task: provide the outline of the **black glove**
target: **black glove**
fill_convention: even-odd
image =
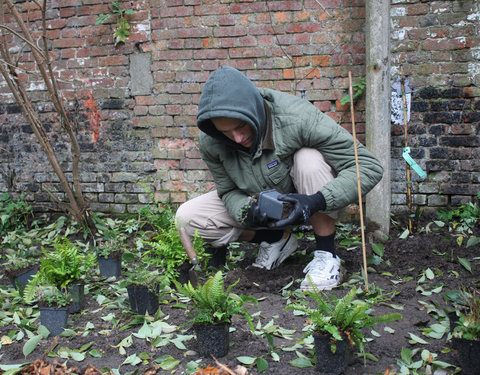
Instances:
[[[242,222],[249,227],[253,228],[258,227],[266,227],[269,220],[265,213],[261,214],[260,209],[255,200],[251,199],[248,205],[244,206],[242,210],[242,218],[243,218]]]
[[[292,203],[293,209],[287,218],[268,224],[269,227],[276,228],[294,225],[304,224],[315,212],[325,210],[326,204],[323,194],[320,192],[310,195],[294,193],[280,195],[277,199],[283,201]]]

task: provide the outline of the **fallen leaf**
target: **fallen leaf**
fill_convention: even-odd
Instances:
[[[6,336],[2,336],[0,340],[1,345],[8,345],[13,343],[12,339],[10,337]]]

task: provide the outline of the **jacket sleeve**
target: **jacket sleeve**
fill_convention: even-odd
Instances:
[[[318,111],[311,122],[305,127],[305,131],[302,135],[305,143],[319,150],[337,174],[335,178],[319,190],[325,198],[327,210],[330,211],[342,208],[358,200],[357,168],[355,160],[355,155],[354,140],[352,135],[328,116]],[[380,162],[364,145],[357,141],[357,146],[359,170],[362,196],[366,194],[381,180],[383,173],[383,168]]]
[[[242,219],[242,209],[250,202],[250,197],[246,193],[239,189],[234,182],[229,176],[225,169],[221,160],[222,154],[218,152],[218,147],[212,147],[213,145],[209,142],[218,142],[211,138],[200,133],[200,149],[201,157],[207,165],[214,179],[218,195],[224,203],[228,212],[233,219],[238,222],[240,226],[245,226],[241,223]]]

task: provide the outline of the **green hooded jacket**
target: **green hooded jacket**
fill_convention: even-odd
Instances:
[[[295,191],[290,175],[294,153],[301,148],[306,147],[318,149],[335,172],[337,177],[320,189],[325,199],[327,211],[333,211],[344,207],[358,199],[358,189],[353,138],[351,134],[309,102],[289,94],[265,88],[257,88],[249,79],[236,69],[224,65],[212,73],[204,86],[198,107],[197,124],[200,130],[199,142],[201,155],[213,176],[219,197],[223,200],[229,213],[237,222],[242,223],[242,209],[249,203],[250,197],[264,190],[275,189],[282,193],[290,193]],[[232,141],[216,130],[211,120],[216,117],[224,117],[240,119],[247,122],[254,130],[256,142],[248,149]],[[363,196],[382,179],[383,169],[378,159],[365,148],[361,143],[357,142],[357,146],[362,193]]]

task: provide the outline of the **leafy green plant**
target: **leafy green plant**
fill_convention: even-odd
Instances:
[[[190,319],[188,323],[192,323],[200,325],[230,324],[233,316],[243,316],[247,321],[253,333],[254,330],[251,314],[246,307],[248,303],[257,305],[258,301],[253,297],[232,293],[231,290],[238,282],[238,280],[225,289],[222,271],[218,271],[215,275],[207,280],[203,285],[198,285],[195,289],[190,282],[183,285],[175,280],[173,281],[178,291],[185,296],[189,298],[193,306],[188,312]]]
[[[120,258],[126,246],[124,241],[121,237],[116,240],[113,239],[101,242],[93,249],[96,256],[106,258],[113,257]]]
[[[43,251],[43,256],[40,260],[40,266],[39,270],[25,288],[24,297],[26,302],[29,303],[33,300],[34,296],[38,291],[42,284],[46,284],[55,286],[59,289],[65,289],[71,283],[80,280],[89,270],[95,262],[95,256],[92,254],[85,254],[81,252],[78,247],[73,244],[65,237],[61,237],[56,240],[54,251]]]
[[[95,257],[91,254],[83,254],[78,247],[72,243],[65,237],[60,237],[56,242],[54,251],[44,251],[44,257],[41,258],[39,274],[48,282],[60,288],[66,287],[70,283],[81,279],[95,262]]]
[[[425,349],[415,348],[411,350],[407,348],[402,348],[401,353],[401,359],[396,361],[399,368],[399,375],[422,375],[435,373],[437,369],[455,368],[455,366],[437,359],[438,355]],[[420,358],[414,358],[420,353]]]
[[[144,183],[140,183],[150,196],[152,203],[148,205],[143,206],[137,213],[140,227],[144,227],[146,225],[150,226],[154,228],[167,228],[174,219],[175,215],[175,210],[172,205],[167,202],[161,202],[157,200],[154,194]]]
[[[312,290],[303,292],[304,295],[309,297],[316,303],[316,307],[311,307],[308,299],[302,302],[290,304],[285,308],[288,310],[300,311],[307,315],[311,327],[309,328],[304,336],[307,337],[315,333],[319,333],[331,335],[332,352],[334,352],[336,347],[336,341],[343,340],[344,334],[349,340],[351,346],[356,346],[364,356],[366,355],[364,344],[365,338],[361,330],[363,327],[372,327],[378,323],[385,323],[397,320],[402,318],[402,314],[394,313],[377,316],[371,316],[372,308],[382,297],[377,297],[371,298],[364,301],[354,299],[358,290],[354,286],[344,297],[340,298],[333,295],[329,295],[322,291],[318,290],[312,282]]]
[[[137,267],[126,272],[125,271],[124,279],[120,282],[120,286],[125,287],[129,285],[142,285],[147,287],[150,291],[154,292],[158,292],[165,289],[170,285],[170,281],[168,277],[160,273],[158,269],[153,270],[145,267],[145,265],[140,263]]]
[[[336,223],[336,237],[339,244],[339,248],[343,248],[348,251],[358,249],[362,244],[360,231],[360,227],[358,225],[351,223]]]
[[[35,298],[41,306],[56,307],[63,307],[69,305],[71,301],[70,295],[66,289],[58,289],[55,285],[51,285],[47,283],[36,285],[35,290]]]
[[[480,193],[477,193],[477,202],[470,202],[448,210],[444,209],[439,210],[437,213],[438,219],[450,222],[454,230],[463,231],[474,228],[480,220]]]
[[[126,39],[130,34],[130,25],[126,19],[126,15],[133,15],[134,13],[133,9],[121,9],[118,1],[112,1],[112,9],[110,13],[104,14],[100,13],[95,22],[96,25],[104,23],[113,17],[118,16],[118,21],[115,30],[114,34],[115,40],[115,45],[120,42],[125,43]]]
[[[458,318],[453,329],[452,336],[458,338],[462,338],[468,340],[480,340],[480,299],[478,295],[478,291],[474,289],[472,293],[470,293],[465,289],[460,292],[461,299],[460,303],[462,307],[456,310],[456,314]]]
[[[26,228],[28,219],[29,216],[33,216],[32,211],[32,207],[25,202],[22,195],[16,200],[12,199],[8,193],[2,193],[0,200],[0,234],[4,235],[8,232],[21,228]]]
[[[6,252],[5,256],[6,258],[5,272],[8,274],[14,274],[30,268],[38,264],[41,252],[32,247],[33,248],[22,248],[12,252]]]
[[[146,248],[142,256],[142,261],[149,266],[155,268],[162,268],[163,274],[171,280],[178,278],[180,274],[179,267],[189,260],[181,240],[173,217],[165,228],[158,228],[159,234],[150,241],[144,241]],[[205,259],[203,240],[196,233],[193,239],[193,245],[198,259]]]
[[[365,90],[366,85],[366,81],[365,77],[361,77],[359,82],[352,85],[353,93],[353,101],[357,100],[360,96],[362,96]],[[350,96],[351,95],[347,94],[341,98],[340,103],[343,105],[350,103]]]

